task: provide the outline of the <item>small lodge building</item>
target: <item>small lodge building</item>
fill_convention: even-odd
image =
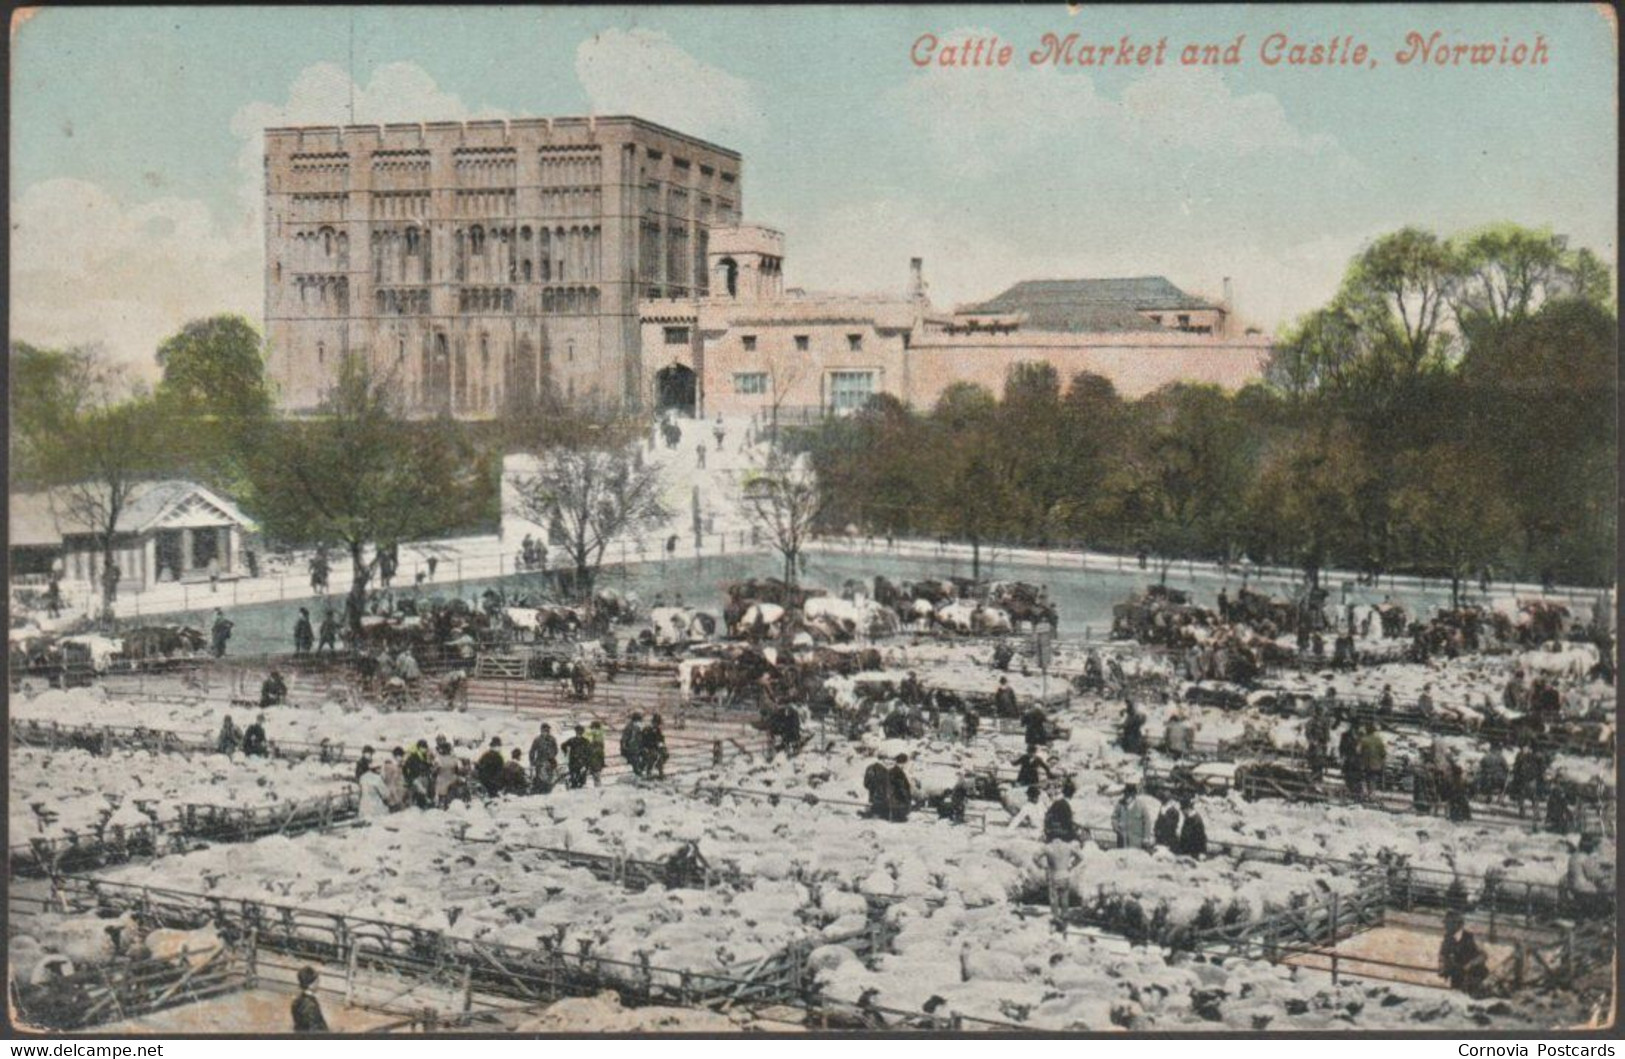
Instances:
[[[201,485],[183,479],[138,483],[119,516],[115,542],[120,591],[141,591],[164,582],[208,580],[212,566],[222,578],[240,577],[244,569],[243,538],[258,528],[233,503]],[[10,495],[9,552],[13,581],[47,580],[54,568],[65,582],[100,584],[102,553],[99,530],[85,519],[84,503],[75,503],[69,489]]]

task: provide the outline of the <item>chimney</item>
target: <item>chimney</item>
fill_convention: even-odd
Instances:
[[[925,284],[923,278],[923,257],[913,257],[910,261],[910,281],[908,296],[912,301],[921,302],[925,301]]]

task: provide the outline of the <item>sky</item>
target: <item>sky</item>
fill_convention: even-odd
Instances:
[[[1189,291],[1217,298],[1229,275],[1240,316],[1270,333],[1332,296],[1350,257],[1373,238],[1410,223],[1447,235],[1504,219],[1554,229],[1613,263],[1617,256],[1617,32],[1610,12],[1588,5],[1070,7],[941,6],[764,8],[240,7],[42,9],[12,28],[11,337],[46,345],[92,344],[150,374],[157,344],[189,319],[221,311],[261,318],[263,294],[261,130],[268,125],[345,123],[360,122],[632,113],[742,151],[744,215],[787,233],[786,283],[819,290],[903,291],[910,256],[923,256],[931,297],[942,307],[989,297],[1020,279],[1162,274]],[[1542,66],[1400,64],[1412,31],[1450,43],[1546,43]],[[1166,43],[1164,66],[1058,67],[1029,61],[1047,33],[1100,45]],[[1366,64],[1310,67],[1264,64],[1260,45],[1279,32],[1292,43],[1366,45]],[[917,66],[927,33],[945,47],[996,36],[1013,54],[1007,67]],[[1231,45],[1242,38],[1237,65],[1182,66],[1185,43]]]

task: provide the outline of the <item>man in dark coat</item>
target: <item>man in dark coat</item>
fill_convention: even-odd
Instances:
[[[427,740],[421,738],[405,757],[402,766],[402,777],[415,804],[420,808],[427,808],[434,803],[434,763],[431,757]],[[500,776],[500,754],[497,771]]]
[[[259,703],[261,708],[265,708],[285,703],[287,698],[287,686],[285,681],[277,670],[272,669],[262,684]]]
[[[336,643],[338,632],[338,626],[335,614],[332,608],[327,607],[319,629],[319,641],[315,652],[319,653],[324,648],[336,654]]]
[[[363,749],[360,757],[354,766],[354,779],[358,784],[363,775],[372,770],[373,766],[373,756],[375,752],[373,746],[367,745]]]
[[[559,745],[552,735],[550,725],[543,723],[540,727],[540,733],[532,742],[528,752],[533,784],[536,790],[544,793],[552,788],[557,772],[557,761],[559,750]]]
[[[529,783],[521,750],[517,746],[511,750],[510,758],[504,767],[502,774],[501,785],[504,793],[520,795],[528,793]]]
[[[296,655],[302,655],[310,653],[314,640],[314,634],[308,609],[301,606],[293,631],[294,649]]]
[[[260,714],[243,732],[242,749],[245,756],[268,756],[268,744],[264,724],[264,715]]]
[[[1121,749],[1131,754],[1145,754],[1147,747],[1143,729],[1145,718],[1136,708],[1132,700],[1128,700],[1125,705],[1125,713],[1120,742]]]
[[[1052,802],[1045,812],[1043,824],[1044,837],[1046,841],[1076,842],[1079,836],[1073,809],[1069,799],[1075,794],[1075,784],[1069,779],[1063,782],[1061,797]]]
[[[669,757],[661,714],[656,713],[652,717],[649,726],[643,730],[641,738],[641,757],[643,765],[643,775],[652,774],[664,779],[664,769]]]
[[[573,735],[563,743],[560,748],[566,757],[567,777],[567,785],[572,788],[584,787],[594,752],[593,744],[587,739],[584,726],[577,725]]]
[[[227,619],[219,608],[216,608],[211,629],[211,636],[212,652],[215,658],[219,658],[225,655],[228,643],[231,637],[234,623]]]
[[[1045,745],[1050,741],[1048,737],[1048,719],[1040,707],[1034,705],[1022,717],[1026,745],[1030,749],[1041,745]]]
[[[1473,934],[1465,928],[1463,917],[1459,911],[1451,910],[1445,915],[1444,934],[1439,955],[1439,973],[1451,987],[1476,996],[1481,992],[1488,977],[1487,955],[1477,942]]]
[[[319,1001],[312,991],[319,977],[318,972],[309,965],[300,968],[297,977],[300,992],[290,1008],[294,1033],[327,1033],[329,1029],[326,1023]]]
[[[1207,852],[1207,839],[1204,822],[1192,799],[1187,799],[1182,802],[1183,827],[1181,828],[1177,850],[1180,855],[1198,858],[1204,857]]]
[[[1153,833],[1156,844],[1172,850],[1177,850],[1181,831],[1181,814],[1178,806],[1170,800],[1162,808],[1154,824]]]
[[[1364,791],[1363,772],[1360,765],[1359,744],[1359,734],[1354,722],[1350,721],[1339,738],[1339,755],[1345,788],[1351,796],[1360,797]]]
[[[889,796],[889,780],[888,771],[884,763],[877,759],[868,766],[864,774],[863,781],[869,804],[869,815],[875,818],[884,818],[888,816]]]
[[[635,775],[643,776],[643,762],[641,746],[643,733],[642,714],[634,711],[622,731],[620,739],[620,754],[632,767]]]
[[[489,797],[501,793],[504,768],[500,737],[492,737],[488,748],[477,761],[475,767],[475,775]]]
[[[1035,748],[1031,748],[1014,760],[1017,767],[1016,786],[1023,787],[1037,785],[1039,781],[1038,775],[1041,770],[1047,778],[1053,778],[1053,773],[1051,768]]]
[[[889,818],[894,822],[902,822],[908,819],[912,806],[912,786],[903,767],[908,761],[907,754],[899,754],[888,772]]]
[[[799,712],[793,704],[785,703],[777,707],[771,716],[770,731],[773,738],[770,750],[781,749],[788,755],[793,757],[800,748],[801,738],[801,720]]]
[[[1007,678],[1001,677],[999,685],[994,694],[993,700],[995,715],[1001,717],[1013,717],[1018,715],[1019,709],[1014,690],[1008,684]]]

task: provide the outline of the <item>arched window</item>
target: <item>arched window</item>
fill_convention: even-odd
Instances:
[[[398,346],[397,363],[404,363],[406,356],[406,342],[403,337],[398,340]]]
[[[321,364],[325,363],[325,344],[319,341],[317,344],[317,351],[318,363]]]
[[[724,257],[719,262],[719,266],[723,272],[724,286],[728,296],[736,298],[738,291],[738,264],[732,257]]]
[[[573,340],[569,340],[567,343],[567,361],[573,363],[575,346]]]
[[[321,232],[324,256],[328,257],[332,257],[333,251],[333,230],[329,228],[323,228]]]
[[[532,262],[529,258],[523,260],[521,271],[523,281],[529,283],[532,279]],[[278,266],[278,275],[280,279],[280,266]]]
[[[511,312],[514,310],[514,292],[510,289],[503,291],[502,302],[504,311]]]
[[[471,252],[476,255],[482,255],[485,251],[485,233],[481,226],[476,225],[471,228],[469,234]]]
[[[421,235],[419,229],[415,227],[409,227],[405,232],[406,252],[409,256],[416,256],[420,251],[420,241]]]
[[[544,313],[553,313],[555,310],[555,292],[551,288],[544,290],[542,300]]]

